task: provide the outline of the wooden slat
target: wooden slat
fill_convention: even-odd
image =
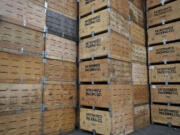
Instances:
[[[162,0],[147,0],[147,7],[150,8],[157,6],[162,5]],[[172,0],[165,0],[165,2],[174,1]]]
[[[152,105],[152,121],[157,123],[166,124],[170,123],[175,126],[180,126],[180,107],[178,106],[174,106],[158,105]]]
[[[143,11],[144,7],[144,5],[145,1],[143,0],[130,0],[134,5],[142,11]]]
[[[137,62],[141,63],[146,64],[146,48],[143,46],[133,43],[132,44],[132,60],[133,62]]]
[[[46,0],[28,0],[34,3],[43,7],[44,7],[45,1]]]
[[[151,88],[151,92],[152,102],[165,103],[180,104],[180,86],[178,85],[152,85]]]
[[[0,83],[20,83],[36,84],[40,84],[42,79],[43,73],[43,63],[42,58],[27,56],[17,55],[0,52]],[[22,81],[22,82],[20,81],[21,79]]]

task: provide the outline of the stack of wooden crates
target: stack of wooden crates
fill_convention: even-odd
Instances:
[[[151,88],[152,108],[152,122],[159,123],[171,126],[180,126],[180,85],[179,87],[180,79],[180,49],[179,45],[180,35],[180,16],[179,12],[180,8],[180,0],[169,0],[165,1],[157,0],[148,0],[147,3],[148,10],[147,13],[148,30],[149,58],[149,71]]]

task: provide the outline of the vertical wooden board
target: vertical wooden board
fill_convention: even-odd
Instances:
[[[62,60],[65,61],[76,62],[76,42],[63,38],[60,37],[55,35],[49,34],[48,33],[46,40],[46,57],[52,59]]]
[[[147,61],[146,56],[146,48],[143,46],[133,43],[132,44],[132,61],[135,62],[146,64],[146,59]]]
[[[152,102],[165,103],[180,104],[180,86],[178,85],[152,85],[151,88],[151,94]]]
[[[151,44],[155,44],[169,41],[179,40],[180,38],[180,21],[178,21],[173,23],[162,25],[157,27],[151,28],[148,30],[148,42],[151,46]]]
[[[45,3],[45,0],[28,0],[34,3],[43,7],[44,7]]]
[[[164,4],[163,3],[163,1],[161,0],[147,0],[147,8],[151,8],[156,6]],[[165,0],[165,2],[169,2],[174,0]]]
[[[150,82],[180,82],[180,64],[170,64],[166,65],[162,65],[150,66],[149,74],[150,76]]]
[[[143,11],[144,7],[144,5],[145,1],[143,0],[130,0],[134,5],[142,11]]]
[[[81,129],[92,132],[94,129],[96,132],[97,133],[107,135],[109,135],[111,132],[111,120],[110,115],[108,111],[104,111],[94,110],[90,109],[80,108],[80,129]]]
[[[9,23],[8,23],[1,21],[0,24],[0,50],[2,51],[19,54],[23,54],[24,53],[30,55],[34,55],[41,56],[44,48],[44,44],[43,33],[29,29],[16,25]]]
[[[168,61],[166,62],[175,61],[180,61],[180,45],[179,47],[180,43],[178,42],[174,43],[172,43],[164,45],[159,46],[149,47],[148,51],[149,55],[149,63],[153,63],[164,62]]]
[[[157,123],[166,124],[170,123],[174,126],[180,126],[180,107],[178,106],[174,106],[158,105],[152,105],[152,121]]]
[[[180,9],[180,0],[176,0],[176,1],[166,4],[163,6],[158,7],[149,11],[147,14],[147,22],[148,26],[152,26],[157,24],[161,24],[164,19],[165,22],[170,21],[175,19],[179,19],[180,18],[180,14],[177,14],[177,13]]]
[[[0,83],[17,83],[34,84],[40,84],[42,79],[43,73],[43,63],[42,58],[27,56],[18,55],[5,53],[4,52],[0,52]]]

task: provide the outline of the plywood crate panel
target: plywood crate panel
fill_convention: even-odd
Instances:
[[[96,57],[107,56],[111,58],[127,61],[130,61],[131,57],[131,51],[130,42],[125,38],[117,33],[112,31],[113,32],[101,34],[93,37],[88,38],[81,40],[80,41],[79,51],[80,59],[87,59],[92,57]]]
[[[165,103],[180,104],[180,85],[152,85],[151,88],[151,94],[152,102]]]
[[[131,2],[138,8],[139,8],[142,12],[144,8],[144,2],[145,4],[144,0],[130,0],[130,2]]]
[[[76,62],[76,42],[54,35],[50,34],[48,34],[46,40],[46,56],[47,58],[60,60],[67,61]]]
[[[105,108],[109,108],[110,104],[111,105],[113,109],[117,109],[122,107],[131,105],[132,103],[132,89],[130,85],[110,85],[80,85],[80,105],[85,106],[91,106]]]
[[[45,6],[45,0],[28,0],[34,3],[43,7]]]
[[[105,9],[103,10],[98,12],[90,15],[81,19],[80,20],[80,24],[79,33],[80,37],[85,37],[91,35],[93,33],[97,34],[98,33],[106,31],[109,29],[119,33],[127,38],[129,38],[129,29],[128,22],[127,18],[125,18],[119,13],[115,10],[114,9],[108,10],[110,9]]]
[[[93,82],[91,81],[98,82],[103,82],[114,83],[129,84],[131,81],[131,65],[130,63],[117,60],[113,59],[98,59],[100,60],[87,61],[81,62],[80,65],[79,70],[79,74],[80,82]]]
[[[179,19],[180,18],[180,14],[176,13],[180,10],[180,0],[175,0],[177,1],[172,2],[156,8],[151,10],[147,13],[147,20],[148,26],[152,26],[157,24],[161,24],[164,19],[165,22],[170,21],[175,19]]]
[[[151,8],[157,6],[159,6],[163,4],[163,2],[162,0],[148,0],[147,3],[147,8]],[[165,0],[164,3],[165,1],[164,5],[166,2],[174,1],[172,0]]]
[[[149,99],[149,96],[148,85],[133,85],[133,101],[135,105],[146,103],[148,103]]]
[[[0,10],[2,17],[1,19],[5,21],[7,21],[16,24],[24,26],[40,31],[44,32],[45,20],[46,15],[45,12],[45,8],[35,4],[28,0],[1,0]]]
[[[133,43],[136,43],[140,45],[145,46],[145,32],[143,28],[136,24],[131,21],[130,28],[130,32],[131,38]]]
[[[133,84],[137,85],[140,84],[147,84],[147,68],[145,64],[133,63],[132,66],[132,76]]]
[[[43,73],[43,63],[42,58],[27,56],[18,55],[5,53],[4,52],[0,52],[0,83],[25,83],[32,84],[37,83],[35,84],[40,84],[42,79]]]
[[[48,5],[48,9],[52,10],[53,11],[66,16],[71,18],[75,20],[77,19],[77,1],[75,0],[47,0]]]
[[[178,21],[173,23],[162,25],[157,27],[151,28],[148,30],[148,41],[149,45],[154,44],[170,41],[179,40],[180,38],[180,21]]]
[[[80,3],[80,16],[87,15],[85,14],[91,13],[92,10],[96,10],[94,11],[101,9],[105,7],[109,7],[114,9],[116,10],[125,16],[128,16],[129,14],[129,10],[128,1],[120,0],[81,0]]]
[[[149,74],[150,76],[150,81],[153,82],[180,82],[180,64],[169,64],[167,65],[158,65],[150,66]]]
[[[45,108],[47,110],[57,109],[61,107],[74,107],[76,103],[76,86],[72,84],[50,84],[46,83],[45,85],[44,96],[44,100],[43,98],[44,102]]]
[[[0,134],[3,135],[21,135],[19,134],[28,135],[36,135],[40,134],[40,129],[41,129],[40,125],[40,121],[41,117],[40,116],[40,111],[38,112],[39,111],[35,112],[26,113],[14,114],[10,115],[6,115],[0,116]]]
[[[58,109],[49,111],[45,111],[44,114],[43,119],[42,117],[43,133],[45,135],[58,135],[64,133],[70,132],[74,130],[75,128],[75,109],[73,108],[68,108],[64,109]]]
[[[47,61],[45,65],[45,73],[46,81],[49,82],[57,82],[62,83],[67,82],[72,83],[70,82],[75,82],[76,78],[76,67],[75,63],[71,62],[62,61],[56,60],[47,59]]]
[[[1,21],[0,24],[0,50],[2,51],[19,54],[24,54],[22,53],[29,55],[34,55],[41,56],[44,48],[44,42],[43,33],[29,29],[16,25],[9,23]]]
[[[159,46],[149,47],[148,51],[149,57],[149,63],[167,62],[172,61],[180,61],[180,45],[179,47],[180,43],[178,42],[174,43],[172,43],[164,45]]]
[[[137,62],[146,64],[146,48],[143,46],[133,43],[132,44],[132,60],[133,62]]]
[[[150,123],[150,114],[149,105],[147,104],[139,106],[138,106],[134,108],[134,116],[135,126],[135,130],[138,130],[144,127],[149,125]]]
[[[158,105],[152,105],[152,122],[157,123],[166,124],[170,123],[174,126],[180,126],[180,107],[178,106],[174,106]]]
[[[121,135],[128,134],[132,132],[133,132],[133,116],[132,107],[127,107],[125,108],[121,110],[121,109],[114,111],[110,112],[112,113],[112,118],[109,111],[94,110],[90,109],[80,108],[80,129],[81,129],[92,132],[94,129],[98,134],[109,135],[111,134],[116,135]]]

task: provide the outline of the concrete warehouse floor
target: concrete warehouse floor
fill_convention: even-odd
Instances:
[[[180,129],[170,128],[169,128],[165,126],[155,125],[151,125],[149,126],[148,126],[142,129],[131,134],[129,135],[180,135]],[[74,132],[67,135],[92,135],[92,134],[81,131],[76,131]]]

